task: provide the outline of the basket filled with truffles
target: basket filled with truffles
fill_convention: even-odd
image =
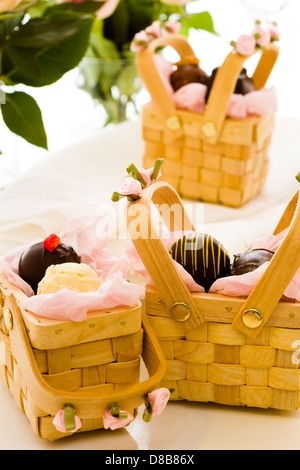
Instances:
[[[256,240],[248,251],[236,255],[228,252],[221,242],[209,234],[197,232],[187,213],[177,192],[168,182],[160,181],[155,184],[146,184],[138,197],[129,200],[127,212],[129,233],[131,240],[127,253],[136,274],[143,275],[146,280],[145,295],[145,313],[163,351],[167,364],[162,386],[174,389],[171,399],[288,410],[299,409],[300,403],[299,339],[300,335],[300,190],[294,195],[273,232]],[[163,223],[157,223],[157,213]]]
[[[145,404],[144,412],[146,421],[163,409],[171,391],[157,388],[165,370],[165,361],[157,341],[142,310],[139,298],[143,292],[139,287],[127,280],[129,265],[125,259],[116,257],[107,250],[109,239],[106,221],[101,217],[80,217],[68,220],[59,235],[51,234],[43,240],[36,240],[11,251],[0,258],[0,297],[1,301],[0,320],[0,379],[12,394],[16,403],[28,418],[37,436],[51,441],[80,432],[104,428],[113,430],[128,425],[136,416],[140,405]],[[141,364],[143,360],[147,372],[145,380],[141,380]],[[157,399],[161,405],[156,409]]]
[[[277,109],[275,87],[266,88],[266,83],[276,62],[279,50],[274,42],[279,38],[257,25],[251,35],[241,35],[222,64],[208,74],[200,67],[201,63],[185,37],[177,34],[164,34],[154,29],[136,37],[133,49],[137,51],[136,58],[137,67],[143,82],[152,100],[144,106],[142,112],[142,129],[144,144],[144,167],[152,167],[156,158],[165,158],[165,171],[164,180],[170,183],[182,197],[235,207],[240,207],[257,195],[264,186],[268,170],[269,149],[274,125],[274,115]],[[250,78],[243,64],[255,54],[261,55],[257,67]],[[178,54],[180,58],[174,65],[159,52],[167,46],[173,48]]]

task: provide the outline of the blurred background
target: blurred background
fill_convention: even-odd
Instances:
[[[230,41],[236,39],[239,34],[251,32],[255,19],[276,21],[280,32],[280,57],[271,76],[269,84],[274,84],[277,88],[279,109],[277,115],[296,119],[300,118],[299,67],[300,45],[300,2],[295,0],[197,0],[189,3],[187,9],[191,12],[199,12],[208,11],[213,19],[214,27],[218,35],[213,35],[206,31],[192,29],[189,34],[190,42],[200,60],[201,66],[208,73],[215,67],[222,63],[230,49]],[[35,162],[39,162],[51,153],[83,140],[102,130],[105,122],[105,112],[82,87],[82,76],[79,66],[64,75],[64,76],[54,84],[40,88],[30,88],[30,93],[37,101],[42,111],[44,123],[48,138],[48,151],[32,145],[9,131],[1,121],[0,127],[1,139],[0,172],[2,180],[8,182],[27,171]],[[139,94],[136,104],[138,110],[148,99],[148,93],[143,89]],[[18,85],[18,90],[26,89],[22,85]],[[128,118],[137,119],[136,113]],[[115,125],[110,123],[107,128]]]

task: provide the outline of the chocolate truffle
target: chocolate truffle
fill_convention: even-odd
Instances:
[[[249,77],[247,76],[247,72],[245,68],[243,68],[238,78],[236,86],[234,92],[236,94],[240,94],[244,95],[250,92],[254,91],[254,85],[253,80]],[[206,101],[207,101],[218,69],[218,67],[213,70],[211,75],[207,80],[206,85],[207,83],[207,88]]]
[[[187,272],[191,275],[196,283],[202,286],[207,293],[213,283],[217,278],[224,277],[230,274],[230,258],[227,252],[224,248],[222,244],[218,242],[215,238],[207,234],[195,232],[189,234],[184,236],[174,243],[170,249],[170,253],[173,259],[183,266]]]
[[[30,285],[35,293],[37,292],[38,283],[41,281],[45,274],[46,270],[49,266],[68,262],[79,263],[81,259],[72,247],[60,242],[59,236],[51,235],[43,241],[34,244],[27,249],[21,256],[19,262],[19,274],[22,279]]]
[[[207,75],[199,66],[199,60],[195,57],[186,57],[175,64],[177,68],[170,76],[170,81],[174,91],[176,91],[181,88],[181,87],[190,83],[197,83],[206,84],[207,79]]]
[[[231,275],[241,275],[255,270],[265,262],[271,260],[274,254],[273,252],[265,249],[254,249],[241,254],[234,255],[234,260],[231,269]]]

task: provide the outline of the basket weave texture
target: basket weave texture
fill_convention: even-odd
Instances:
[[[188,290],[167,250],[154,227],[151,212],[154,203],[156,208],[172,207],[174,211],[173,219],[165,210],[161,211],[162,218],[170,231],[195,231],[176,192],[168,183],[160,182],[144,190],[138,206],[142,204],[148,209],[134,213],[135,202],[129,203],[128,216],[128,227],[134,244],[153,282],[146,286],[145,311],[166,359],[167,368],[161,385],[176,389],[170,399],[218,403],[227,405],[294,410],[300,408],[300,371],[299,367],[300,323],[300,302],[281,298],[300,266],[300,190],[291,200],[273,233],[278,234],[287,229],[285,237],[262,276],[247,298],[208,293],[193,293]],[[133,230],[139,220],[141,237],[136,237]]]
[[[139,406],[143,403],[143,395],[155,389],[162,377],[165,369],[165,362],[157,342],[151,331],[145,331],[145,320],[142,316],[142,309],[139,301],[132,307],[121,307],[105,311],[90,312],[86,320],[78,323],[69,321],[56,321],[35,316],[22,308],[23,293],[1,276],[0,292],[1,296],[0,335],[0,379],[11,392],[17,405],[27,416],[37,436],[50,440],[59,439],[71,434],[58,431],[53,424],[54,415],[66,404],[72,404],[82,423],[81,432],[102,428],[103,424],[102,416],[110,403],[115,402],[135,417]],[[140,384],[141,363],[142,356],[147,367],[150,378]],[[10,316],[10,325],[7,319],[8,312]]]
[[[164,158],[164,172],[161,179],[171,184],[182,197],[235,207],[240,207],[257,195],[263,187],[268,173],[268,156],[274,124],[274,114],[269,114],[239,119],[231,119],[226,117],[229,101],[236,85],[236,81],[245,61],[250,56],[241,56],[232,51],[217,72],[204,114],[176,109],[157,71],[154,60],[155,50],[160,46],[172,46],[182,57],[195,55],[184,37],[173,35],[169,35],[152,41],[146,49],[137,54],[137,65],[142,79],[151,96],[151,102],[144,106],[142,112],[142,132],[144,143],[144,168],[152,167],[157,158]],[[277,59],[278,49],[272,44],[263,53],[253,77],[255,89],[263,88]]]
[[[157,337],[166,359],[167,367],[162,386],[176,389],[171,399],[205,402],[212,402],[227,405],[294,410],[300,408],[300,371],[294,344],[300,337],[300,328],[284,328],[275,326],[265,327],[257,337],[253,339],[234,329],[228,318],[228,310],[233,309],[224,301],[224,311],[220,317],[225,322],[227,312],[227,323],[215,321],[206,321],[198,327],[188,330],[184,335],[173,318],[160,316],[155,309],[153,303],[153,293],[148,287],[147,298],[147,312],[150,323]],[[290,313],[297,311],[299,316],[299,306],[290,305]],[[217,303],[219,299],[215,298],[206,301]],[[157,307],[161,302],[156,293]]]

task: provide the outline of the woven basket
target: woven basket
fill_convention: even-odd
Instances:
[[[1,302],[0,325],[0,379],[7,386],[21,410],[26,414],[35,432],[39,437],[54,440],[73,434],[58,431],[52,421],[57,412],[66,405],[71,405],[83,423],[80,432],[103,428],[103,415],[109,404],[116,403],[135,417],[139,406],[144,403],[144,395],[156,389],[165,372],[165,361],[157,341],[142,310],[139,300],[133,308],[122,307],[104,311],[90,312],[87,319],[79,323],[68,321],[59,321],[42,318],[29,313],[22,308],[22,302],[26,296],[2,276],[0,280],[0,298]],[[140,362],[141,356],[148,370],[148,378],[140,383]]]
[[[206,293],[191,293],[184,283],[171,257],[157,233],[151,213],[152,202],[161,207],[171,206],[175,217],[170,221],[168,210],[162,210],[164,221],[171,231],[194,230],[177,193],[168,183],[159,182],[143,191],[143,196],[138,201],[138,211],[134,211],[137,201],[128,205],[128,229],[137,250],[155,286],[146,285],[145,311],[165,356],[167,367],[162,385],[176,389],[171,398],[203,402],[212,402],[229,405],[295,410],[300,407],[300,375],[298,355],[300,340],[300,303],[281,300],[283,292],[292,279],[300,265],[300,191],[298,191],[288,206],[275,230],[274,235],[289,227],[288,232],[282,244],[272,259],[267,269],[248,298],[242,298]],[[141,234],[138,238],[134,231],[138,219]]]
[[[162,80],[154,60],[155,49],[162,46],[172,46],[182,58],[195,54],[184,37],[171,34],[151,41],[147,47],[137,54],[136,61],[140,75],[153,100],[144,106],[142,112],[142,127],[145,146],[144,155],[144,168],[152,167],[157,158],[164,158],[164,173],[162,179],[170,183],[182,197],[235,207],[241,206],[258,194],[264,185],[268,170],[268,154],[274,123],[274,115],[270,114],[235,120],[226,117],[227,109],[239,75],[244,63],[250,56],[243,56],[232,51],[217,72],[204,114],[176,109],[174,104]],[[252,77],[256,90],[263,88],[277,59],[278,49],[274,44],[270,44],[263,52],[256,69]]]

